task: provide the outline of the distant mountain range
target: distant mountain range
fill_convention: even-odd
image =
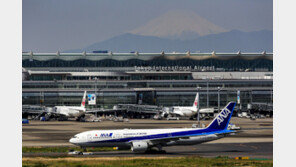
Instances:
[[[160,51],[171,52],[175,51],[178,52],[184,52],[188,51],[195,52],[210,52],[214,51],[219,52],[235,52],[239,51],[244,52],[260,52],[264,51],[271,52],[273,51],[273,32],[268,30],[264,30],[251,32],[244,32],[237,30],[233,30],[231,31],[218,33],[201,36],[191,39],[186,40],[165,38],[164,37],[148,36],[141,35],[128,33],[120,35],[104,41],[96,43],[81,49],[68,50],[63,52],[91,52],[95,50],[106,50],[114,52],[130,52],[134,51],[145,52],[162,52]]]
[[[82,52],[84,51],[91,52],[95,50],[106,50],[114,52],[130,52],[134,51],[145,52],[159,52],[163,51],[168,52],[184,52],[188,51],[195,52],[210,52],[214,51],[219,52],[235,52],[239,51],[246,52],[261,52],[263,51],[272,52],[273,48],[273,35],[272,31],[265,30],[250,32],[244,32],[237,30],[230,31],[220,27],[191,11],[172,10],[149,21],[145,24],[123,34],[101,42],[98,42],[84,48],[65,51],[68,52]]]
[[[195,39],[196,37],[203,36],[211,34],[217,34],[222,32],[226,32],[227,30],[223,28],[218,26],[193,12],[193,11],[176,10],[172,10],[158,17],[151,20],[145,24],[130,31],[129,33],[138,35],[151,36],[173,39],[183,39],[181,40]]]

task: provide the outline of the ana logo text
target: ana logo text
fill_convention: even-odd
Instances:
[[[232,112],[226,108],[217,116],[217,121],[219,126],[221,122],[222,123],[224,120],[224,119],[228,117],[228,115]]]
[[[103,133],[99,136],[102,137],[104,138],[105,137],[112,137],[112,134],[114,133]]]

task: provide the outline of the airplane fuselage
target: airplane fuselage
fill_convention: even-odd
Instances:
[[[198,107],[199,99],[199,94],[197,91],[195,99],[192,106],[173,106],[172,108],[172,112],[170,114],[176,115],[184,117],[190,117],[194,116],[197,112],[199,105]]]
[[[136,141],[140,142],[147,143],[147,145],[155,145],[159,144],[163,146],[186,145],[190,145],[197,144],[214,140],[221,138],[221,136],[217,135],[216,132],[207,129],[193,128],[175,128],[173,129],[135,129],[113,130],[97,130],[84,132],[76,135],[70,139],[70,143],[83,147],[130,147],[131,145],[130,141]],[[173,138],[175,137],[180,139],[175,141],[165,142],[161,141],[161,139],[169,138]],[[156,140],[160,139],[160,141]]]
[[[82,112],[85,112],[85,108],[78,106],[56,106],[55,108],[55,112],[62,115],[69,117],[75,117],[79,116]]]
[[[175,106],[177,107],[173,107],[173,111],[172,114],[174,114],[182,116],[190,117],[194,115],[195,113],[196,115],[197,109],[196,107],[189,107]]]

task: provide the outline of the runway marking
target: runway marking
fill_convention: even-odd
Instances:
[[[240,144],[239,145],[239,146],[244,147],[250,147],[256,150],[258,149],[258,147],[251,145],[252,146],[247,146],[242,143]]]
[[[238,145],[240,146],[245,147],[249,147],[247,146],[245,146],[242,142],[241,144]]]
[[[257,150],[258,148],[259,147],[253,146],[249,146]]]

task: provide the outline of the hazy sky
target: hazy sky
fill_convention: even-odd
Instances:
[[[219,26],[230,30],[235,29],[243,31],[252,31],[265,29],[272,30],[273,26],[273,7],[272,0],[179,0],[22,0],[23,7],[22,12],[23,23],[23,51],[46,52],[55,52],[58,50],[64,50],[82,48],[96,42],[102,41],[112,37],[126,32],[146,23],[150,20],[170,10],[190,10]]]

